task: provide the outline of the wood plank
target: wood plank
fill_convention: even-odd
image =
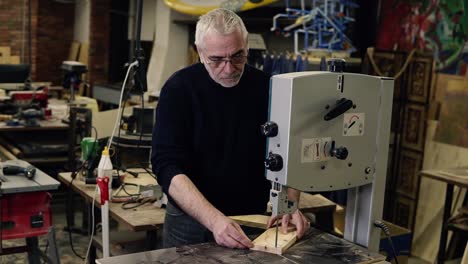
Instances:
[[[427,177],[422,177],[419,188],[418,206],[416,213],[415,224],[411,254],[412,255],[431,263],[436,259],[441,231],[442,220],[446,183],[439,180],[434,180]],[[438,142],[433,140],[438,121],[429,120],[427,124],[425,149],[423,166],[423,170],[442,170],[457,167],[468,166],[468,149]],[[455,209],[459,207],[464,197],[465,190],[455,187],[453,204]],[[449,232],[449,237],[451,236],[451,232]],[[459,196],[458,201],[455,199]]]
[[[80,47],[78,58],[78,61],[83,63],[89,67],[88,63],[89,59],[89,44],[87,43],[82,43]]]
[[[461,263],[468,263],[468,243],[465,247],[464,253]]]
[[[20,64],[20,57],[18,56],[10,56],[9,63],[10,64]]]
[[[336,204],[319,194],[312,195],[304,192],[301,192],[301,194],[298,207],[303,212],[309,212],[313,213],[327,211],[334,211],[336,208]]]
[[[267,229],[267,224],[270,217],[265,215],[241,215],[237,216],[230,216],[231,219],[235,221],[239,224],[241,225],[250,227],[263,229]]]
[[[0,46],[0,57],[5,58],[9,58],[11,55],[11,48],[8,46]]]
[[[80,42],[76,41],[73,41],[69,52],[68,60],[71,61],[76,61],[78,59],[78,55],[80,50]]]
[[[156,207],[148,203],[136,208],[130,210],[126,210],[121,207],[121,203],[110,203],[109,206],[110,216],[118,221],[128,228],[133,231],[143,231],[156,229],[164,223],[165,213],[165,209]],[[75,191],[79,193],[87,202],[92,202],[94,196],[96,198],[95,206],[100,208],[100,197],[95,191],[96,185],[86,184],[78,178],[73,181],[73,185],[71,187]],[[143,169],[131,169],[131,171],[140,173],[137,179],[132,176],[125,177],[125,182],[129,183],[142,184],[144,185],[149,183],[153,184],[157,184],[155,179],[144,171]],[[59,173],[58,178],[61,182],[70,187],[71,177],[71,173],[67,172]]]
[[[276,233],[276,227],[268,229],[262,234],[253,241],[254,247],[250,250],[261,251],[266,252],[274,254],[281,255],[290,247],[296,242],[297,238],[296,231],[289,232],[285,234],[282,233],[280,229],[278,229],[277,247],[275,247]]]

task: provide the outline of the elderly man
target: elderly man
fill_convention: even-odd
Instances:
[[[201,62],[178,71],[168,79],[161,91],[156,114],[156,122],[153,134],[152,159],[153,170],[169,199],[163,233],[163,242],[165,247],[169,247],[206,242],[214,239],[218,244],[232,248],[242,248],[253,247],[252,243],[237,223],[231,220],[227,215],[256,214],[265,212],[269,196],[270,182],[266,180],[263,163],[265,156],[266,140],[261,134],[260,125],[266,122],[268,117],[269,77],[264,73],[246,64],[248,52],[247,31],[241,19],[234,12],[224,9],[216,9],[200,17],[196,27],[195,44],[199,53]],[[309,228],[306,218],[297,211],[290,215],[282,216],[283,225],[287,226],[289,222],[296,225],[299,238]],[[290,199],[299,200],[299,191],[289,189]]]

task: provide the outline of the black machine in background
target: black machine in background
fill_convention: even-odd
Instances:
[[[73,102],[75,99],[75,90],[78,90],[81,83],[82,83],[81,76],[83,74],[87,72],[87,68],[86,65],[80,62],[74,61],[63,61],[61,67],[62,70],[64,70],[64,74],[63,87],[67,89],[70,89],[70,102]]]
[[[28,64],[0,64],[0,83],[29,83],[29,79],[31,66]]]

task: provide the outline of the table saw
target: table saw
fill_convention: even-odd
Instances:
[[[0,195],[1,201],[0,205],[1,233],[0,241],[9,239],[26,238],[26,242],[27,246],[23,247],[8,248],[2,249],[0,244],[0,255],[9,254],[27,251],[29,259],[37,259],[39,255],[37,250],[32,250],[32,246],[37,249],[37,236],[49,234],[52,225],[51,196],[48,191],[57,189],[60,183],[40,170],[31,166],[28,162],[21,160],[9,160],[0,163]],[[24,174],[20,169],[17,174],[10,168],[25,168]],[[33,175],[29,174],[33,172]]]

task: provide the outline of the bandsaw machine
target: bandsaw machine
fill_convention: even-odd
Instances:
[[[270,194],[273,215],[280,215],[292,212],[297,208],[296,203],[288,200],[286,186],[307,192],[348,190],[344,239],[366,247],[375,252],[379,250],[380,230],[372,224],[381,219],[383,208],[389,144],[391,114],[394,82],[392,78],[340,72],[340,67],[330,67],[332,71],[300,72],[276,75],[271,78],[270,88],[269,121],[262,126],[262,132],[267,138],[266,176],[272,183]]]

